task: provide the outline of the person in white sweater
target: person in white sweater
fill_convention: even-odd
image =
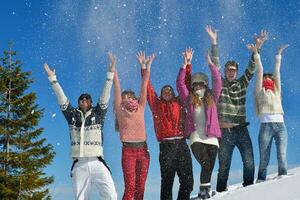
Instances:
[[[73,160],[73,164],[71,168],[71,178],[72,176],[74,194],[76,200],[84,200],[89,198],[92,185],[95,185],[100,195],[100,199],[113,200],[117,200],[117,195],[113,180],[109,169],[103,157],[103,129],[104,121],[108,106],[115,68],[116,59],[111,52],[109,54],[110,64],[102,94],[95,106],[92,106],[92,99],[90,94],[86,93],[81,94],[78,99],[78,108],[73,107],[57,80],[55,72],[49,68],[48,64],[44,64],[44,68],[47,74],[53,90],[57,98],[60,107],[69,127],[71,143],[71,156]]]
[[[287,146],[287,133],[284,121],[282,104],[281,87],[280,69],[281,63],[281,57],[283,50],[287,48],[289,45],[284,45],[279,48],[276,57],[275,62],[274,73],[263,73],[263,67],[261,62],[260,55],[257,53],[258,51],[255,45],[251,44],[247,46],[254,54],[255,63],[257,66],[257,78],[255,92],[255,102],[256,112],[259,118],[260,122],[259,140],[260,160],[258,173],[257,182],[261,182],[266,180],[267,172],[267,167],[270,159],[270,155],[272,143],[272,141],[274,138],[277,150],[278,168],[278,176],[287,175],[287,160],[286,156]]]

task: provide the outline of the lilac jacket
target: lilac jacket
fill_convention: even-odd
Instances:
[[[221,75],[216,65],[209,65],[212,75],[213,81],[213,89],[212,89],[214,104],[211,106],[205,106],[206,121],[206,125],[205,130],[208,137],[214,137],[221,138],[221,132],[219,124],[216,103],[217,105],[222,88],[222,82]],[[184,103],[185,109],[187,112],[185,122],[184,134],[186,138],[189,138],[192,132],[196,131],[193,119],[194,107],[192,101],[190,97],[189,92],[185,83],[186,69],[184,68],[180,68],[176,83],[177,89],[180,97]]]

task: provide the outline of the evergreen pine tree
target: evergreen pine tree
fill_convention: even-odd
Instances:
[[[10,46],[10,51],[4,51],[4,55],[0,62],[0,195],[1,199],[12,199],[16,200],[31,199],[51,199],[47,186],[54,181],[54,177],[46,175],[43,170],[47,165],[51,163],[54,157],[55,153],[51,144],[46,144],[46,139],[40,137],[44,129],[38,127],[39,121],[43,114],[44,110],[40,108],[36,102],[36,93],[32,92],[26,92],[33,80],[30,76],[32,72],[22,72],[22,61],[14,59],[16,55],[16,51],[12,51]]]

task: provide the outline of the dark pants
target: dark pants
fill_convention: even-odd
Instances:
[[[219,155],[218,153],[219,159],[219,167],[217,183],[217,192],[224,192],[227,188],[227,182],[234,148],[236,145],[240,152],[243,164],[243,186],[245,186],[253,184],[254,178],[254,164],[253,149],[251,139],[248,131],[247,126],[240,126],[242,125],[229,129],[221,129],[222,133],[222,138],[220,142]]]
[[[201,168],[200,183],[203,184],[210,183],[211,179],[212,172],[214,167],[218,149],[218,147],[214,145],[211,145],[198,142],[196,142],[192,144],[191,147],[193,154],[201,166]]]
[[[193,182],[192,161],[190,151],[186,143],[185,139],[179,139],[181,140],[164,141],[160,143],[160,151],[159,158],[161,174],[161,200],[172,200],[172,189],[175,176],[175,172],[178,174],[180,186],[177,199],[180,200],[190,200],[190,194],[193,189]]]

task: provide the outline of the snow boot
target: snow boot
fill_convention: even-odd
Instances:
[[[210,185],[206,185],[204,186],[200,186],[200,191],[198,195],[198,196],[201,200],[203,199],[207,199],[211,197],[210,195],[210,191],[211,187]]]

